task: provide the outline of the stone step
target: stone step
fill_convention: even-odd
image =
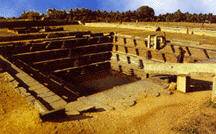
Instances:
[[[48,104],[55,109],[64,108],[66,106],[67,102],[61,99],[62,100],[55,101],[51,103]]]

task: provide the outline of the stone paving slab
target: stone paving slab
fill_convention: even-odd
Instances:
[[[67,103],[67,102],[63,100],[60,100],[50,103],[50,107],[51,105],[54,109],[58,109],[64,107]]]
[[[46,97],[42,98],[42,99],[51,104],[52,103],[60,100],[62,99],[58,96],[56,95],[52,95],[54,96]]]
[[[42,84],[41,84],[36,80],[22,70],[17,67],[9,61],[3,57],[1,56],[0,55],[0,59],[7,63],[7,64],[11,66],[7,66],[10,73],[12,73],[16,72],[15,77],[11,76],[8,72],[7,78],[15,88],[15,90],[16,92],[21,94],[26,100],[30,102],[37,107],[40,112],[40,113],[45,112],[46,113],[54,110],[60,110],[57,108],[62,107],[63,107],[68,103],[62,99],[62,98],[55,94],[50,90]],[[20,86],[19,83],[21,80],[25,85],[25,87],[18,87]],[[51,107],[52,108],[48,107],[48,109],[45,105],[48,103],[49,103]],[[39,99],[38,97],[44,101],[40,101],[37,99]],[[44,102],[45,100],[45,104],[43,104]]]
[[[42,86],[39,82],[35,81],[33,82],[29,82],[28,85],[32,87],[35,86],[41,85]]]
[[[101,100],[94,97],[86,97],[85,99],[83,98],[78,101],[82,101],[82,102],[87,104],[90,105],[94,105],[96,109],[103,109],[108,111],[113,110],[114,110],[114,107],[113,107],[109,105],[105,103],[107,102],[99,101]]]
[[[86,108],[90,108],[90,106],[94,106],[96,110],[97,109],[101,109],[101,108],[107,111],[114,110],[114,109],[118,110],[123,110],[136,104],[136,98],[141,94],[148,93],[149,90],[149,95],[154,95],[164,88],[160,85],[150,80],[141,80],[139,81],[128,84],[123,85],[121,86],[117,86],[111,89],[95,94],[88,96],[81,97],[77,99],[77,101],[69,103],[66,105],[66,109],[68,112],[73,111],[79,109],[80,106],[82,106]]]
[[[39,95],[40,94],[46,93],[50,91],[50,90],[44,87],[43,87],[39,89],[34,89],[30,88],[30,89]]]
[[[54,95],[56,94],[50,91],[48,92],[42,93],[38,95],[38,96],[42,98],[49,97]]]

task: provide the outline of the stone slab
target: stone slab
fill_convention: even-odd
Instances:
[[[32,90],[30,87],[30,89],[39,95],[40,94],[46,93],[50,91],[51,90],[49,90],[46,88],[41,88],[36,90]]]
[[[38,96],[42,98],[49,97],[54,95],[56,94],[51,91],[43,93],[42,93],[38,95]]]
[[[59,96],[55,95],[52,96],[43,98],[42,97],[43,100],[51,104],[58,101],[62,100]]]
[[[67,102],[63,100],[58,100],[60,101],[56,101],[52,103],[50,103],[50,106],[54,108],[55,109],[63,108],[67,103]]]

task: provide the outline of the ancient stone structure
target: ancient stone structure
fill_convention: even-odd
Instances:
[[[40,107],[41,115],[45,116],[46,114],[55,112],[64,109],[68,104],[78,99],[77,98],[95,93],[95,91],[85,87],[80,83],[84,83],[90,79],[99,79],[105,75],[113,71],[117,71],[120,74],[124,74],[139,79],[144,79],[154,74],[171,75],[177,76],[177,90],[185,93],[188,88],[187,86],[190,82],[190,77],[194,75],[207,74],[212,77],[216,72],[216,64],[200,63],[195,63],[200,61],[210,59],[216,57],[216,50],[196,46],[181,44],[181,42],[177,44],[167,41],[163,36],[151,35],[145,38],[114,34],[92,33],[88,31],[86,32],[60,32],[37,34],[19,35],[7,37],[0,37],[0,45],[1,63],[3,69],[11,73],[13,77],[17,79],[20,84],[18,88],[19,92],[24,92],[25,96],[36,105]],[[216,92],[215,77],[213,79],[213,84],[212,101],[215,101]],[[178,57],[182,55],[183,50],[182,63],[178,63]]]

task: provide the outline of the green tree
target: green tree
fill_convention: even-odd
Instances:
[[[24,19],[38,20],[41,19],[41,16],[39,12],[33,11],[26,11],[28,12],[24,11],[19,18]]]
[[[137,12],[139,19],[140,20],[150,20],[148,19],[152,20],[154,18],[155,14],[154,9],[148,6],[142,6],[138,8],[136,12]]]

